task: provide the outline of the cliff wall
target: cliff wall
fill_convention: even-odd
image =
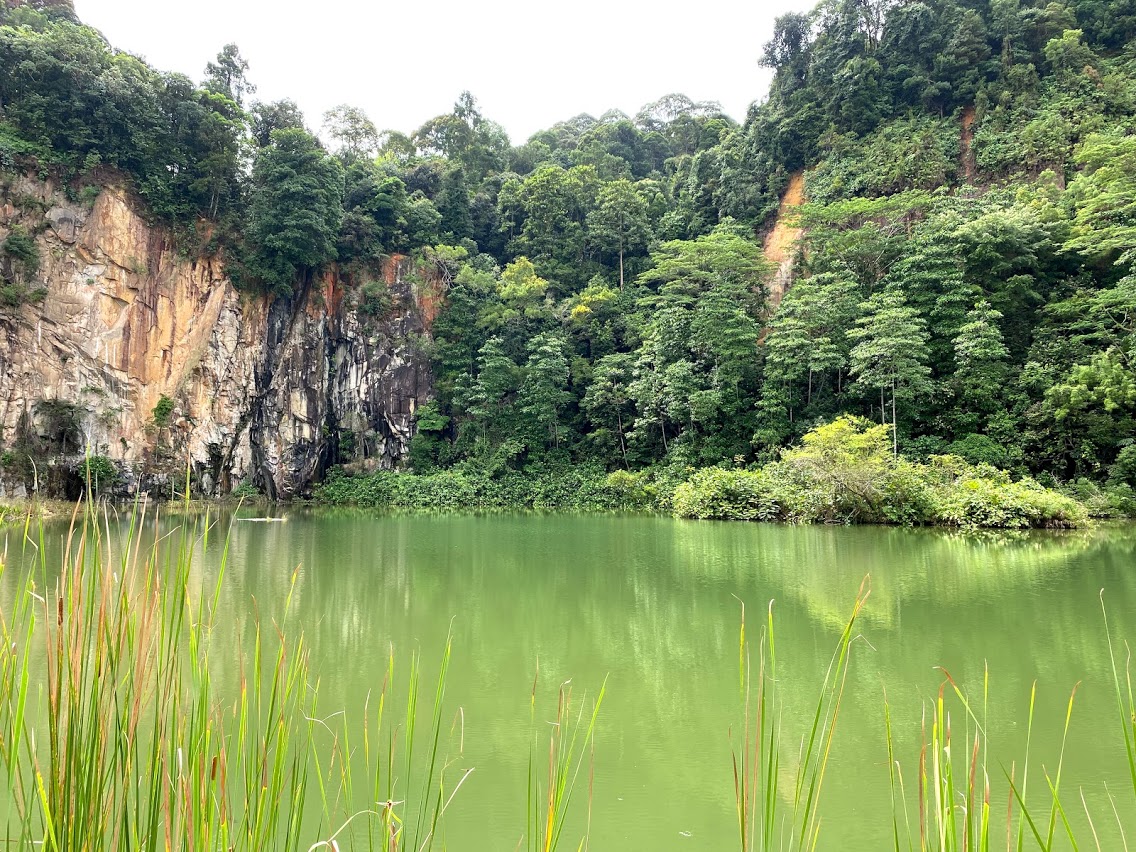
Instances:
[[[294,297],[274,300],[237,291],[225,276],[219,258],[188,258],[179,254],[167,229],[149,225],[121,188],[105,187],[90,206],[68,201],[50,182],[11,177],[0,197],[0,242],[15,228],[34,235],[40,261],[27,286],[39,290],[31,302],[0,307],[0,447],[4,452],[0,494],[17,495],[45,482],[45,468],[76,469],[86,450],[113,460],[120,473],[120,491],[162,493],[183,480],[188,464],[195,494],[218,497],[246,482],[278,500],[305,495],[331,463],[351,460],[386,469],[397,466],[408,453],[416,407],[431,396],[429,365],[422,351],[437,294],[419,282],[406,258],[392,257],[376,275],[389,292],[381,317],[358,310],[359,283],[332,269],[320,279],[298,282]],[[66,473],[48,487],[68,492]]]

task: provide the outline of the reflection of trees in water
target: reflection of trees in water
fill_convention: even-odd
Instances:
[[[468,760],[480,768],[470,795],[507,821],[508,802],[483,802],[476,790],[511,789],[527,760],[528,698],[538,657],[546,696],[568,677],[589,691],[611,676],[600,733],[597,796],[625,797],[627,813],[668,813],[704,839],[730,826],[728,727],[736,716],[739,600],[746,601],[751,640],[756,640],[768,601],[775,599],[781,696],[787,711],[783,726],[783,767],[790,772],[824,672],[863,576],[872,574],[872,596],[863,615],[833,760],[828,823],[853,814],[857,802],[887,797],[883,760],[882,686],[888,684],[901,754],[916,755],[921,704],[938,688],[940,663],[973,691],[981,689],[983,663],[988,660],[992,676],[991,731],[1008,750],[1015,746],[1031,680],[1041,681],[1037,742],[1045,749],[1074,680],[1085,679],[1072,732],[1078,751],[1067,760],[1071,779],[1091,778],[1092,762],[1111,759],[1092,735],[1112,710],[1099,694],[1107,672],[1097,590],[1105,586],[1113,612],[1130,612],[1136,602],[1136,581],[1130,571],[1136,536],[1132,528],[1106,528],[1075,534],[976,535],[886,528],[824,528],[672,521],[658,518],[494,516],[478,517],[374,516],[359,512],[292,513],[286,524],[236,523],[232,529],[213,652],[219,682],[235,684],[240,672],[235,649],[251,645],[258,612],[264,631],[280,620],[297,572],[288,624],[304,631],[325,712],[360,710],[369,690],[378,690],[392,643],[401,669],[413,649],[423,651],[425,684],[430,684],[452,618],[456,646],[448,693],[452,709],[465,707]],[[211,594],[229,522],[220,517],[193,578]],[[62,531],[53,527],[47,538],[57,557]],[[165,534],[177,523],[172,517],[147,535]]]

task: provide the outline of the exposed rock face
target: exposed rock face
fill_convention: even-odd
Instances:
[[[0,200],[0,241],[17,222],[36,237],[41,259],[34,283],[48,291],[41,303],[0,310],[0,446],[11,449],[22,436],[44,432],[43,400],[60,400],[76,413],[79,436],[59,451],[76,453],[83,445],[122,464],[130,487],[159,492],[182,479],[189,464],[196,493],[214,497],[248,481],[276,499],[303,496],[332,462],[360,460],[377,467],[396,467],[407,455],[416,407],[432,394],[428,364],[420,350],[434,302],[418,303],[407,259],[394,257],[383,268],[394,308],[383,320],[361,318],[355,309],[354,289],[335,273],[297,285],[295,297],[273,301],[235,291],[217,258],[189,259],[180,256],[165,229],[148,225],[119,188],[104,189],[90,210],[68,202],[50,185],[22,178]],[[169,421],[156,423],[153,411],[164,396],[174,403]],[[0,487],[18,493],[21,485],[0,471]]]

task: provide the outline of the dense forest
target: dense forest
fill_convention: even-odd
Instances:
[[[221,253],[237,286],[288,300],[297,283],[334,263],[356,285],[359,309],[378,315],[393,308],[377,271],[384,256],[406,254],[447,289],[429,344],[438,398],[420,410],[410,464],[417,473],[456,467],[490,477],[586,466],[600,471],[760,467],[811,430],[848,413],[886,424],[891,450],[915,461],[950,455],[1131,505],[1136,475],[1136,0],[825,0],[810,13],[779,17],[773,39],[753,57],[776,73],[770,90],[739,125],[716,105],[670,94],[630,114],[576,115],[515,146],[469,94],[410,134],[379,129],[361,110],[344,104],[325,115],[316,135],[294,102],[258,102],[247,64],[234,45],[225,46],[200,82],[155,70],[77,21],[67,5],[44,2],[0,10],[0,168],[58,175],[77,197],[123,175],[148,214],[172,227],[185,253]],[[762,249],[784,192],[802,172],[806,202],[787,213],[802,232],[781,288]],[[38,296],[27,273],[35,254],[26,234],[11,233],[0,248],[4,311]],[[340,462],[352,462],[352,436],[340,436]]]

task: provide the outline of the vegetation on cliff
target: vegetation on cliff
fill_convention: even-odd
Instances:
[[[390,253],[409,253],[447,292],[430,343],[438,400],[420,410],[412,463],[418,474],[460,465],[493,478],[586,464],[603,471],[720,466],[758,470],[815,427],[849,413],[890,425],[893,453],[921,463],[946,454],[1039,481],[1104,494],[1099,506],[1131,505],[1136,484],[1136,219],[1136,16],[1129,1],[888,3],[881,0],[827,0],[810,13],[782,16],[760,60],[776,72],[772,90],[739,125],[714,105],[668,95],[635,114],[577,115],[515,146],[469,95],[410,135],[378,129],[362,111],[346,105],[326,114],[320,142],[292,102],[252,102],[247,64],[230,44],[199,83],[157,72],[56,10],[21,6],[0,11],[0,168],[54,170],[76,191],[116,170],[156,215],[175,226],[189,250],[224,249],[235,282],[288,297],[296,281],[336,262],[361,291],[357,303],[383,307],[376,263]],[[794,213],[803,230],[787,294],[776,309],[766,295],[771,272],[758,243],[792,174],[805,171],[808,202]],[[6,257],[4,300],[21,302],[27,266],[18,240]],[[338,463],[351,463],[365,442],[340,434]]]

